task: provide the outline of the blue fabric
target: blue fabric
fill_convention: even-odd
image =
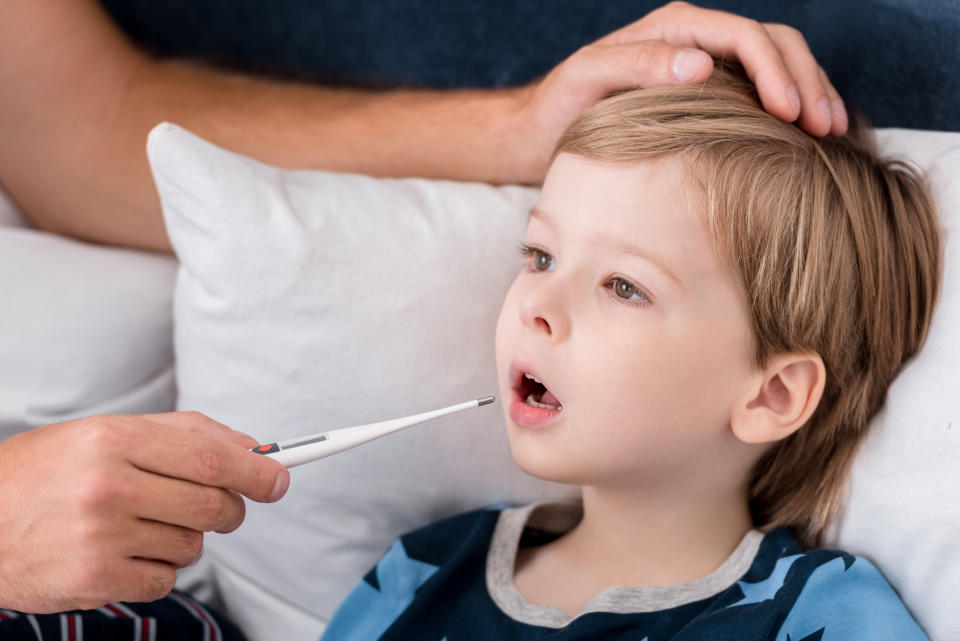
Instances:
[[[743,581],[738,582],[738,586],[744,595],[742,599],[732,604],[741,606],[756,603],[760,603],[774,598],[785,582],[787,574],[795,562],[804,555],[798,554],[779,558],[769,576],[764,580],[754,583]]]
[[[330,623],[321,641],[403,641],[530,640],[575,641],[595,640],[666,641],[773,639],[780,641],[842,641],[853,639],[910,641],[927,639],[892,589],[870,562],[836,550],[803,551],[787,529],[781,528],[766,534],[748,571],[734,585],[708,598],[657,612],[629,613],[590,612],[574,619],[562,629],[548,628],[517,622],[501,611],[488,594],[485,576],[486,556],[500,511],[487,509],[460,515],[403,536],[349,596]]]
[[[333,634],[338,638],[362,641],[379,638],[413,601],[417,591],[437,570],[437,566],[412,559],[408,555],[401,541],[397,540],[367,577],[357,585],[331,621],[328,627],[334,630]]]
[[[544,73],[576,49],[664,4],[666,0],[567,0],[545,3],[540,0],[491,0],[483,3],[442,0],[177,0],[101,0],[120,25],[141,44],[160,54],[193,57],[235,67],[347,85],[456,87],[465,86],[505,86],[526,82]],[[955,0],[803,0],[770,3],[763,0],[703,0],[694,4],[731,11],[760,20],[786,23],[800,29],[843,97],[865,111],[874,125],[960,131],[960,3]]]
[[[807,580],[794,606],[776,637],[776,641],[790,641],[814,637],[822,641],[845,641],[849,639],[911,639],[916,637],[916,625],[907,617],[890,617],[879,613],[901,610],[902,606],[897,595],[872,564],[862,558],[847,566],[842,559],[837,558],[817,568]]]

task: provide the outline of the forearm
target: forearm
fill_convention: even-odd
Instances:
[[[136,51],[115,28],[96,3],[76,0],[19,0],[0,9],[0,59],[22,61],[0,72],[4,98],[0,103],[0,180],[35,224],[42,228],[97,242],[170,251],[144,149],[148,130],[161,121],[172,121],[220,145],[279,166],[361,172],[381,176],[418,176],[505,182],[537,180],[536,170],[517,142],[518,116],[527,90],[411,91],[378,92],[333,89],[254,78],[175,63],[154,62]]]
[[[354,89],[338,89],[276,81],[168,63],[148,66],[132,83],[127,112],[136,122],[129,126],[151,126],[161,120],[170,120],[218,144],[269,163],[290,168],[319,168],[384,176],[413,176],[507,182],[536,180],[536,176],[524,176],[527,160],[513,154],[520,123],[520,108],[529,90],[411,90],[373,91]]]
[[[160,212],[144,151],[147,132],[160,121],[171,121],[223,147],[281,167],[356,172],[379,176],[413,176],[496,182],[533,181],[538,178],[532,162],[514,151],[524,90],[403,91],[381,92],[329,88],[267,80],[180,64],[147,62],[139,66],[126,88],[114,130],[111,171],[128,171],[127,183],[136,199],[136,211],[149,220],[160,220]],[[78,227],[60,230],[76,236],[98,232],[93,240],[138,246],[135,222],[126,223],[127,211],[99,213],[96,228],[90,213]],[[108,235],[129,230],[129,235],[113,237]]]

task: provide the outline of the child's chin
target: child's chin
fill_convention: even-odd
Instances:
[[[526,451],[524,447],[517,444],[511,438],[511,453],[515,463],[521,471],[533,477],[546,481],[564,484],[577,485],[583,485],[585,480],[582,474],[578,474],[570,465],[564,465],[562,461],[557,460],[557,456],[551,456],[549,452],[544,452],[542,446],[538,451]],[[529,448],[529,450],[534,450],[537,448]]]

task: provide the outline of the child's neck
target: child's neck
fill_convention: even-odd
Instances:
[[[621,585],[652,586],[681,584],[701,578],[719,567],[729,556],[752,527],[747,500],[742,494],[725,497],[711,496],[698,505],[694,497],[648,497],[645,501],[632,494],[584,487],[584,519],[565,538],[571,551],[575,551],[583,566],[597,576],[609,576],[612,581],[620,576],[631,581]]]
[[[603,589],[616,586],[661,586],[681,584],[700,579],[717,569],[732,553],[752,526],[745,492],[732,491],[726,496],[684,496],[680,494],[645,496],[605,488],[585,487],[583,491],[584,518],[572,531],[548,545],[520,550],[515,570],[515,581],[518,589],[532,603],[557,607],[574,617]]]

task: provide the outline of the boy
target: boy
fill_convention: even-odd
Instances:
[[[522,248],[529,261],[505,297],[497,328],[495,353],[512,454],[521,469],[542,479],[582,485],[582,503],[487,509],[455,517],[401,537],[344,602],[323,639],[649,639],[926,639],[886,581],[868,561],[837,551],[814,549],[839,505],[852,456],[896,372],[923,344],[940,281],[940,238],[931,199],[919,178],[908,168],[877,159],[866,133],[855,124],[846,138],[817,140],[764,114],[742,72],[721,66],[705,86],[623,93],[590,108],[561,138]]]

